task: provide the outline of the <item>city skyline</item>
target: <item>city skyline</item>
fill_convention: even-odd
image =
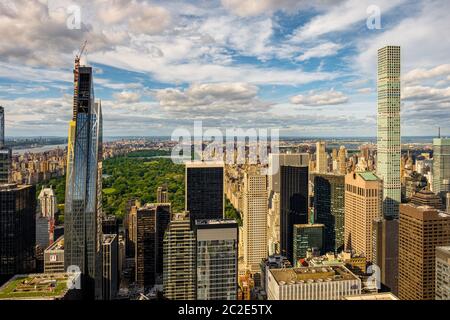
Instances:
[[[93,67],[96,83],[96,96],[101,99],[105,115],[105,136],[131,135],[152,136],[168,136],[176,127],[191,127],[194,120],[204,120],[204,127],[258,127],[279,128],[284,136],[376,136],[376,56],[378,48],[388,45],[402,46],[402,135],[423,136],[442,128],[442,135],[450,134],[446,131],[450,69],[446,54],[448,44],[437,37],[434,30],[450,28],[441,6],[449,6],[443,1],[412,2],[402,1],[325,1],[319,5],[298,1],[260,1],[254,6],[252,1],[172,2],[168,4],[161,1],[117,1],[108,9],[102,1],[78,1],[82,13],[80,29],[67,29],[64,9],[71,1],[58,0],[47,6],[44,1],[35,0],[25,9],[25,1],[16,1],[0,13],[0,19],[15,28],[25,38],[20,43],[1,49],[0,72],[0,103],[9,115],[6,123],[8,136],[33,135],[44,130],[47,135],[66,136],[65,125],[70,118],[71,92],[70,74],[71,60],[84,40],[88,41],[87,60]],[[47,37],[48,45],[42,45],[41,40],[26,41],[34,32],[56,31]],[[378,9],[380,10],[381,28],[367,26]],[[413,23],[424,30],[420,33],[410,32]],[[134,21],[128,21],[124,18],[131,13],[138,15]],[[12,1],[1,1],[2,8]]]

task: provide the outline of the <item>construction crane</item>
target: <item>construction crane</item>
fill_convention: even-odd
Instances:
[[[80,60],[82,55],[86,48],[87,43],[86,39],[80,49],[79,53],[75,56],[74,75],[74,91],[73,112],[73,120],[75,120],[77,115],[78,95],[78,88],[79,74]]]
[[[86,48],[87,42],[87,40],[85,40],[80,49],[78,54],[76,55],[75,62],[76,64],[80,62],[81,57],[84,52]]]

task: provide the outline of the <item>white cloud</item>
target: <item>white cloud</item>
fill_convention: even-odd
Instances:
[[[312,58],[319,58],[336,55],[335,54],[342,48],[342,45],[335,43],[331,42],[327,42],[318,45],[306,50],[303,54],[296,58],[296,60],[300,61],[304,61],[308,60]]]
[[[298,95],[291,98],[290,102],[297,105],[310,106],[316,106],[335,105],[339,105],[348,102],[348,97],[341,92],[332,90],[327,91],[319,92],[310,91],[308,95]]]
[[[450,80],[450,64],[443,64],[430,69],[428,69],[420,68],[411,70],[407,74],[403,76],[403,81],[407,83],[412,82],[417,82],[422,80],[426,80],[441,77],[447,77],[447,80]]]
[[[125,91],[124,91],[117,93],[113,94],[113,96],[117,101],[125,103],[130,103],[139,102],[141,98],[141,94],[137,92]]]

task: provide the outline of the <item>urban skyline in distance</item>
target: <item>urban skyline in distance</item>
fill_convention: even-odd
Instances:
[[[388,1],[325,1],[319,4],[302,1],[241,1],[221,0],[208,3],[175,1],[170,4],[160,1],[116,1],[107,7],[104,1],[76,1],[80,12],[79,21],[66,10],[72,2],[63,0],[41,1],[5,1],[1,3],[4,34],[21,34],[24,41],[11,41],[0,53],[0,103],[9,115],[6,123],[8,136],[34,136],[38,135],[67,136],[65,125],[70,118],[71,93],[72,87],[70,73],[72,58],[84,40],[88,41],[86,57],[93,70],[96,81],[96,98],[101,99],[105,115],[104,136],[169,136],[176,127],[191,127],[194,120],[202,120],[205,127],[279,128],[281,136],[306,137],[375,137],[376,133],[376,56],[378,48],[389,44],[402,46],[402,136],[429,136],[442,126],[442,135],[448,135],[448,99],[450,68],[447,57],[448,43],[440,40],[435,31],[450,27],[444,8],[449,5],[444,1],[411,2],[402,0]],[[136,19],[128,21],[127,14],[136,14]],[[54,27],[59,33],[49,33]],[[37,31],[42,37],[32,37]],[[338,19],[344,14],[349,19]],[[420,27],[422,32],[411,32]]]

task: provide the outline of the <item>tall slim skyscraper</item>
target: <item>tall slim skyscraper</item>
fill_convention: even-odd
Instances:
[[[379,178],[383,180],[383,215],[386,217],[398,217],[398,210],[401,199],[401,182],[400,178],[401,156],[400,108],[401,106],[401,92],[400,77],[401,73],[400,64],[400,46],[387,46],[378,50],[378,80],[377,84],[378,92],[378,113],[377,152],[377,174]]]
[[[157,283],[163,271],[163,244],[164,234],[170,221],[171,208],[169,204],[147,204],[142,207],[137,209],[135,219],[133,234],[135,237],[135,278],[137,285],[141,288],[149,288]]]
[[[117,293],[119,286],[118,265],[119,261],[118,254],[118,234],[104,234],[102,241],[102,296],[103,300],[113,300]]]
[[[165,234],[164,238],[163,269],[163,287],[164,295],[167,299],[176,300],[196,300],[196,270],[195,266],[196,260],[196,247],[195,236],[187,213],[174,214]]]
[[[101,244],[102,240],[101,223],[101,187],[102,165],[102,120],[101,105],[94,102],[94,92],[92,67],[80,66],[80,60],[78,56],[75,61],[74,78],[74,92],[73,117],[69,126],[67,164],[65,207],[65,262],[66,268],[70,266],[78,266],[82,275],[82,289],[86,299],[101,298]]]
[[[238,224],[233,220],[196,220],[194,228],[196,237],[196,266],[197,270],[196,274],[197,282],[197,300],[237,300],[238,256]]]
[[[434,300],[435,296],[436,278],[435,279],[436,265],[436,246],[450,246],[450,215],[444,213],[428,206],[417,206],[413,204],[400,204],[400,211],[399,236],[399,249],[398,268],[399,272],[398,285],[398,294],[400,299],[405,300]]]
[[[450,190],[448,190],[448,182],[450,179],[450,139],[442,138],[437,138],[433,140],[433,192],[437,194],[444,200],[446,195]]]
[[[327,252],[331,251],[336,253],[342,251],[344,244],[344,213],[345,191],[345,176],[338,174],[314,174],[312,179],[314,183],[314,206],[316,218],[314,222],[324,224],[324,250]]]
[[[5,280],[16,274],[22,274],[32,272],[34,267],[35,229],[35,218],[36,208],[35,187],[28,185],[4,184],[0,186],[0,283]]]
[[[56,197],[52,188],[45,188],[43,187],[40,192],[38,197],[40,206],[40,214],[43,218],[44,217],[51,219],[54,219],[57,209]]]
[[[358,254],[364,254],[368,261],[373,261],[373,221],[381,217],[381,181],[371,172],[348,173],[345,177],[345,216],[344,220],[345,240],[345,250],[354,250]]]
[[[280,240],[280,253],[288,258],[292,263],[293,259],[293,229],[295,224],[308,224],[308,208],[309,204],[308,193],[308,172],[309,168],[306,166],[281,166],[280,169]]]
[[[224,169],[222,164],[203,162],[192,162],[186,164],[185,185],[185,208],[190,214],[191,221],[195,221],[197,219],[222,219],[224,216]]]
[[[12,155],[11,154],[11,149],[5,147],[5,121],[4,108],[0,105],[0,184],[9,182],[10,171]]]
[[[244,262],[247,270],[253,273],[260,272],[260,260],[267,258],[267,226],[268,206],[267,183],[267,177],[259,172],[258,169],[253,167],[249,171],[244,173],[243,208],[243,234],[244,256]]]
[[[328,170],[328,162],[326,148],[326,144],[324,141],[320,141],[316,143],[316,172],[321,173],[326,173]]]

